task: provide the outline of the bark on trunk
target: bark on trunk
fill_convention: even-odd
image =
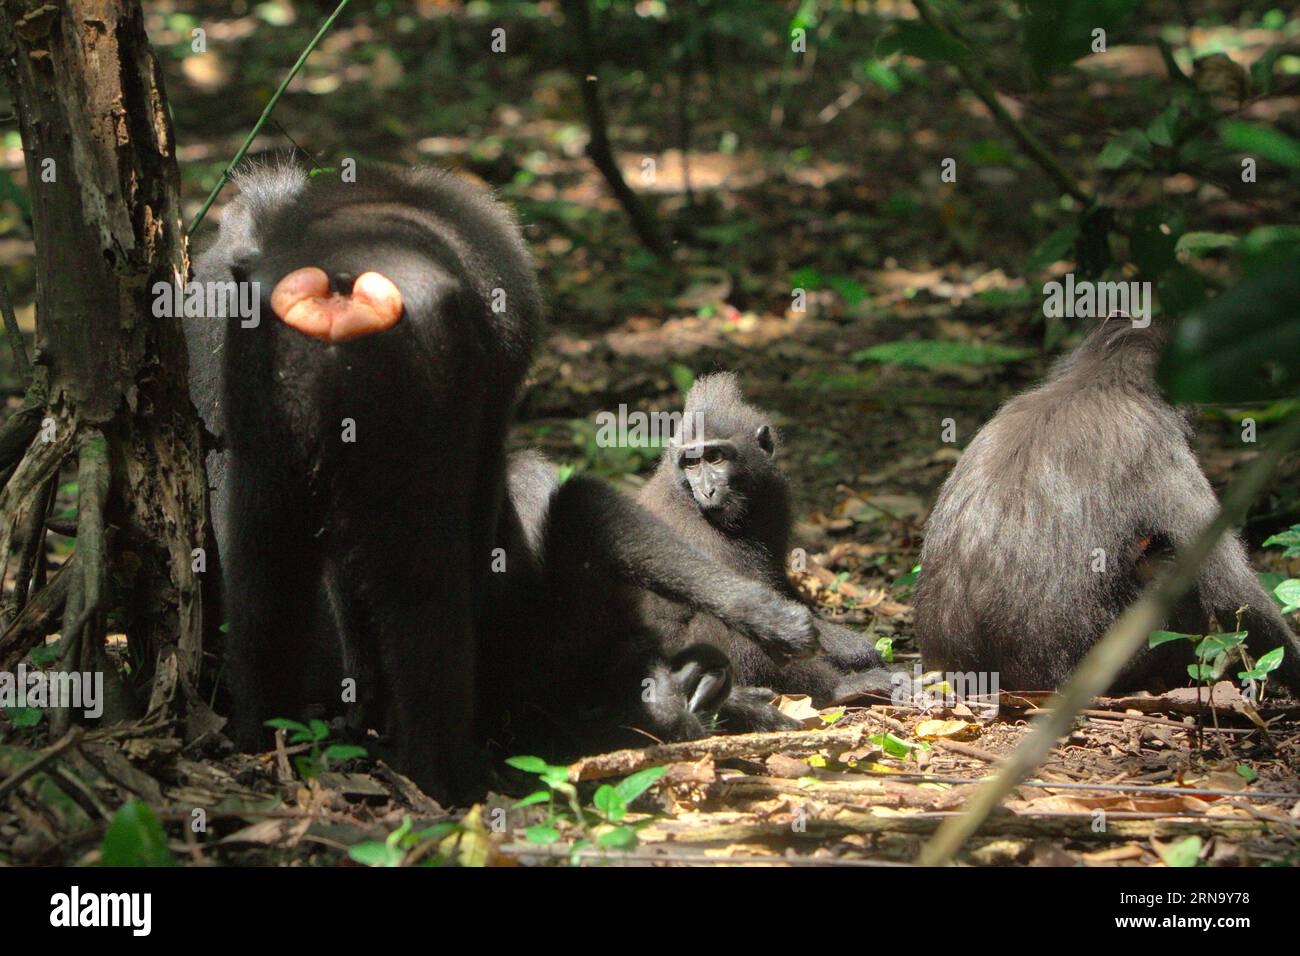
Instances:
[[[179,316],[154,317],[155,284],[172,284],[188,274],[173,135],[157,62],[147,41],[139,4],[123,0],[5,0],[0,7],[0,52],[23,140],[38,262],[36,388],[46,390],[43,425],[0,494],[0,540],[19,529],[23,554],[30,553],[32,532],[43,537],[46,523],[31,511],[46,507],[48,483],[65,463],[76,469],[80,486],[77,547],[72,581],[63,580],[64,667],[102,667],[107,611],[121,608],[136,670],[131,679],[136,711],[207,719],[196,694],[202,651],[200,593],[191,555],[202,546],[206,507],[197,418],[187,396],[185,351]],[[22,584],[8,600],[0,642],[6,659],[44,637],[49,601]],[[28,602],[47,609],[43,614],[20,614]]]

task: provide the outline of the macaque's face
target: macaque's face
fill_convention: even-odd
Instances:
[[[720,527],[735,527],[746,515],[748,502],[755,486],[758,469],[769,467],[774,448],[770,429],[763,425],[755,433],[740,440],[716,439],[688,443],[675,450],[675,461],[680,484],[690,493],[695,504],[710,522]]]
[[[678,450],[677,465],[682,483],[691,494],[697,506],[707,515],[724,512],[732,500],[732,478],[735,468],[737,453],[734,444],[728,441],[709,441],[689,444]]]

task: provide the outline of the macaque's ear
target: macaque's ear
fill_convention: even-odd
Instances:
[[[774,455],[775,448],[774,441],[770,427],[765,424],[756,429],[755,439],[761,449],[770,457]]]

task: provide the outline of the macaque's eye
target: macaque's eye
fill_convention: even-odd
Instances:
[[[682,460],[682,466],[684,470],[691,471],[698,469],[702,461],[701,457],[695,456],[697,457],[684,457]]]
[[[704,456],[704,460],[710,464],[719,464],[724,460],[724,456],[721,450],[714,448],[707,451]]]

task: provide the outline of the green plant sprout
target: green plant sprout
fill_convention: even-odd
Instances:
[[[1300,610],[1300,578],[1286,578],[1281,580],[1272,587],[1272,592],[1281,605],[1280,611],[1284,616]],[[1300,557],[1300,524],[1294,524],[1286,531],[1271,536],[1262,543],[1266,547],[1275,546],[1284,548],[1282,558]]]
[[[576,864],[582,850],[595,846],[606,849],[631,850],[638,845],[637,831],[651,821],[623,824],[630,805],[664,775],[666,767],[655,767],[636,772],[618,783],[600,785],[592,797],[593,813],[582,806],[575,785],[568,780],[568,767],[549,764],[535,756],[510,757],[506,762],[511,767],[538,776],[544,787],[515,802],[514,810],[545,803],[549,806],[545,821],[525,829],[526,840],[540,846],[549,846],[561,839],[558,823],[567,822],[577,827],[583,835],[570,847],[570,861]],[[563,797],[567,806],[557,806],[556,795]]]
[[[439,854],[426,855],[422,851],[424,846],[430,843],[440,844],[445,838],[462,830],[460,823],[448,821],[441,822],[425,829],[413,832],[411,819],[407,815],[400,826],[386,837],[384,841],[371,841],[360,843],[349,848],[348,855],[354,861],[370,867],[398,867],[416,857],[420,866],[442,866],[447,861]]]
[[[1196,662],[1188,665],[1187,670],[1190,678],[1209,687],[1222,678],[1233,658],[1234,647],[1246,663],[1246,669],[1236,673],[1239,681],[1265,681],[1270,673],[1280,667],[1285,648],[1279,647],[1263,655],[1252,665],[1245,653],[1244,644],[1248,632],[1239,630],[1231,632],[1200,635],[1158,630],[1148,636],[1148,648],[1154,648],[1171,641],[1182,640],[1196,642],[1194,653]]]
[[[330,731],[329,727],[323,720],[313,719],[306,724],[286,718],[276,718],[265,722],[266,727],[285,731],[288,744],[311,744],[310,754],[295,755],[293,759],[295,769],[302,779],[308,780],[328,770],[330,766],[353,758],[367,756],[367,750],[359,745],[345,744],[326,744]]]

